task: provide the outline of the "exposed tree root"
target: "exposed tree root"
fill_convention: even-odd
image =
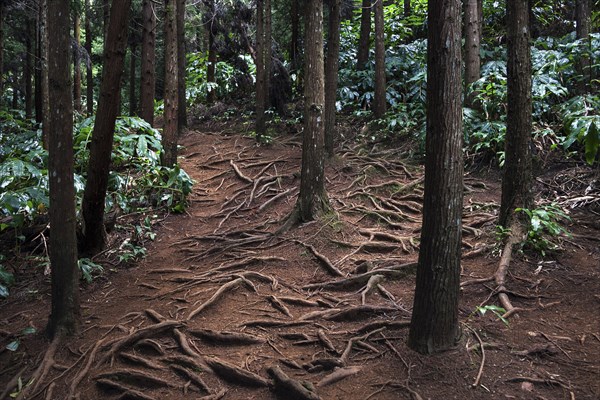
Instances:
[[[286,399],[295,400],[320,400],[320,397],[313,391],[308,389],[306,384],[290,378],[277,366],[273,366],[268,369],[268,372],[274,380],[274,385],[273,390],[279,395]]]
[[[361,336],[355,337],[349,339],[347,344],[340,358],[340,359],[344,365],[348,364],[349,359],[352,349],[356,342],[365,340],[374,334],[383,331],[386,327],[382,327],[366,333]]]
[[[410,325],[410,320],[400,321],[395,320],[393,321],[377,321],[369,323],[355,330],[357,334],[373,331],[378,331],[383,328],[384,329],[394,330],[408,328]]]
[[[142,400],[156,400],[155,398],[144,393],[136,389],[131,388],[120,383],[106,378],[101,378],[96,380],[96,383],[101,387],[111,390],[115,390],[122,393],[119,399]]]
[[[341,280],[305,285],[302,289],[309,290],[320,289],[329,290],[346,291],[355,290],[367,284],[372,275],[382,275],[388,278],[397,279],[405,277],[408,274],[416,267],[417,263],[412,262],[392,267],[394,268],[379,269],[375,269],[362,274]]]
[[[181,375],[186,379],[188,379],[194,383],[198,388],[208,393],[211,392],[209,388],[206,383],[202,380],[198,374],[184,367],[180,366],[176,364],[172,364],[171,367],[172,369]]]
[[[77,387],[84,378],[88,373],[98,351],[103,344],[106,339],[102,339],[97,341],[88,356],[87,362],[81,370],[77,374],[73,379],[70,386],[69,390],[68,399],[73,399],[76,397],[76,393]]]
[[[26,399],[29,397],[30,393],[35,393],[43,382],[48,373],[55,362],[54,360],[54,356],[60,344],[64,338],[63,338],[62,334],[58,334],[52,341],[45,353],[43,359],[38,367],[31,376],[28,381],[32,383],[31,385],[26,385],[16,398],[17,400]]]
[[[289,327],[306,325],[312,323],[309,321],[297,321],[271,320],[257,320],[247,321],[238,325],[241,327],[261,327],[265,328],[270,327]]]
[[[347,276],[333,265],[329,259],[325,256],[317,251],[312,245],[304,243],[298,240],[293,241],[303,246],[309,250],[319,261],[322,266],[326,269],[328,273],[334,276],[342,277]]]
[[[194,336],[208,341],[228,345],[238,345],[261,344],[265,343],[266,339],[259,336],[244,333],[223,331],[216,331],[207,329],[195,330],[191,329],[187,331]]]
[[[383,314],[395,312],[400,311],[398,308],[394,307],[377,306],[365,305],[351,307],[337,311],[332,312],[329,314],[324,316],[324,319],[337,322],[346,321],[357,321],[365,318],[369,318],[377,314]]]
[[[226,292],[232,290],[236,288],[243,283],[247,285],[247,280],[244,278],[237,278],[223,285],[214,293],[212,297],[207,300],[198,307],[190,312],[187,318],[188,321],[206,309],[211,306]]]
[[[243,174],[239,168],[234,162],[233,160],[230,160],[230,164],[233,168],[237,176],[242,180],[249,183],[254,183],[254,181],[250,178]]]
[[[205,360],[209,367],[220,377],[229,382],[254,387],[265,387],[269,386],[269,381],[266,379],[256,374],[241,368],[215,357],[205,357]]]
[[[128,383],[141,388],[164,388],[169,387],[174,388],[178,386],[162,378],[140,370],[132,369],[126,368],[128,369],[119,369],[99,374],[94,378],[95,380],[104,379],[114,380],[115,381]]]
[[[120,352],[119,357],[128,362],[148,368],[152,369],[159,370],[163,369],[163,366],[151,360],[132,353],[128,353]]]
[[[293,317],[291,313],[287,307],[276,297],[272,295],[271,295],[267,297],[268,300],[274,308],[282,313],[287,316],[291,318]]]
[[[348,377],[354,375],[358,373],[362,370],[362,366],[351,366],[349,367],[345,367],[336,369],[336,370],[319,381],[316,385],[317,387],[321,387],[325,386],[330,385]]]

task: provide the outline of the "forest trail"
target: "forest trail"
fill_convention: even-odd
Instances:
[[[512,262],[508,286],[513,303],[524,310],[504,325],[491,311],[482,316],[475,312],[478,305],[497,304],[492,282],[465,286],[461,300],[462,339],[456,350],[433,356],[420,356],[406,347],[418,247],[422,190],[422,168],[403,162],[400,150],[343,147],[327,170],[327,189],[332,210],[319,221],[299,226],[279,236],[272,235],[291,211],[296,201],[301,158],[299,136],[279,136],[271,146],[257,146],[253,139],[238,134],[188,132],[182,139],[182,166],[196,182],[186,214],[168,216],[156,226],[157,239],[148,246],[148,256],[130,269],[108,274],[82,293],[84,332],[56,354],[57,364],[38,391],[38,398],[67,399],[71,394],[81,399],[393,399],[488,399],[495,398],[600,399],[600,387],[597,377],[600,370],[600,268],[599,228],[586,213],[573,214],[575,237],[563,243],[566,250],[555,261],[518,258]],[[466,177],[463,281],[490,276],[499,265],[494,233],[499,197],[499,180],[494,176]],[[31,368],[39,362],[38,355],[47,345],[40,334],[25,337],[19,353],[0,352],[0,389],[24,366]],[[3,328],[14,333],[33,323],[40,332],[48,312],[48,296],[33,301],[16,303],[2,311]],[[483,341],[486,360],[482,367],[481,386],[472,388],[481,365],[480,345]]]

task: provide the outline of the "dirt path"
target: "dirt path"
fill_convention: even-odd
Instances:
[[[600,399],[600,298],[600,267],[599,230],[586,222],[591,214],[579,214],[572,228],[576,234],[556,261],[541,261],[518,258],[512,265],[508,282],[512,302],[525,310],[505,325],[489,311],[484,317],[475,313],[476,306],[497,303],[492,282],[464,287],[461,303],[463,340],[455,350],[430,357],[419,356],[405,347],[412,300],[420,223],[422,179],[421,169],[401,162],[401,155],[387,150],[362,151],[346,148],[327,170],[327,187],[333,211],[321,220],[296,228],[277,238],[271,235],[291,211],[297,195],[300,149],[295,137],[281,138],[271,147],[257,147],[249,137],[191,132],[183,138],[183,167],[197,181],[187,214],[170,216],[157,227],[157,240],[148,248],[148,257],[132,269],[109,275],[83,294],[85,331],[56,354],[57,364],[40,389],[54,380],[51,393],[39,390],[39,398],[119,399],[275,399],[309,398],[336,399],[503,399],[507,398]],[[500,188],[496,179],[468,177],[466,181],[463,280],[490,276],[499,265],[493,234]],[[43,326],[48,311],[47,287],[39,297],[3,305],[0,318],[6,322],[1,328],[7,337],[29,325]],[[23,365],[33,368],[46,344],[40,334],[24,337],[19,352],[0,352],[0,391]],[[479,387],[472,387],[481,366],[480,340],[484,343],[485,359]],[[271,386],[282,371],[290,380]],[[304,388],[293,394],[291,386]]]

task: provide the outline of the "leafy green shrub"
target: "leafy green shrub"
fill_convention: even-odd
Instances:
[[[548,251],[555,251],[559,249],[559,245],[555,243],[554,238],[564,235],[570,235],[567,229],[562,226],[559,222],[562,220],[570,221],[570,217],[556,204],[552,204],[543,206],[532,210],[524,208],[517,208],[515,212],[521,212],[527,215],[529,220],[526,240],[523,247],[528,247],[539,253],[544,257]]]
[[[565,122],[563,126],[566,134],[563,144],[565,150],[570,148],[576,141],[584,146],[585,158],[589,165],[593,164],[596,159],[599,152],[600,142],[600,98],[598,95],[587,95],[577,96],[567,101],[560,106],[562,119]]]

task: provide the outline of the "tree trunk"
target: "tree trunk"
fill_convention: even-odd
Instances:
[[[409,0],[404,0],[403,4],[404,6],[404,16],[405,18],[409,16],[410,16],[411,12],[411,1]]]
[[[460,333],[458,321],[458,305],[460,274],[463,186],[463,175],[461,86],[461,2],[457,0],[430,0],[428,13],[427,122],[423,221],[413,310],[408,342],[409,347],[421,353],[429,354],[446,350],[455,346]]]
[[[386,111],[386,78],[385,74],[386,70],[385,59],[384,24],[384,19],[383,0],[377,0],[375,3],[375,8],[374,12],[375,16],[375,80],[374,107],[374,117],[381,120],[384,116]]]
[[[325,149],[326,153],[330,158],[334,153],[334,142],[336,135],[335,127],[336,123],[336,106],[338,79],[339,56],[340,42],[340,31],[341,13],[340,15],[341,0],[332,0],[330,3],[328,27],[328,33],[327,54],[325,64],[325,125],[324,129],[325,135]]]
[[[86,67],[86,107],[87,115],[89,116],[93,115],[94,109],[94,103],[93,98],[94,90],[93,86],[94,84],[93,80],[92,59],[92,45],[93,37],[92,39],[91,16],[91,11],[90,0],[85,0],[85,30],[86,34],[85,41],[85,48],[89,58],[89,62]]]
[[[290,52],[290,57],[291,71],[298,71],[298,64],[299,48],[298,44],[299,40],[299,21],[298,0],[291,0],[291,29]]]
[[[136,82],[137,84],[136,75],[137,44],[135,39],[130,41],[130,56],[129,91],[129,115],[133,116],[137,114]]]
[[[104,53],[103,72],[95,121],[90,148],[90,158],[87,173],[87,181],[83,197],[82,212],[84,222],[82,250],[89,254],[95,254],[103,249],[105,245],[106,237],[104,226],[104,215],[105,203],[114,134],[115,123],[120,107],[121,80],[124,68],[124,62],[127,45],[127,32],[131,0],[114,1],[110,14],[109,29]]]
[[[164,126],[162,140],[164,151],[162,155],[162,165],[170,167],[177,164],[177,139],[179,134],[178,117],[178,93],[177,88],[178,76],[177,47],[177,23],[176,19],[177,13],[178,0],[165,0],[165,24],[164,28],[165,34],[165,82],[164,105]]]
[[[357,70],[364,70],[369,57],[370,40],[371,24],[371,0],[362,0],[362,7],[360,28],[359,45],[357,56]]]
[[[4,6],[3,2],[0,2],[0,93],[4,94],[4,23],[5,15]],[[0,107],[2,104],[2,96],[0,96]]]
[[[180,128],[187,127],[187,112],[186,89],[186,57],[185,34],[185,20],[186,0],[178,0],[177,19],[178,67],[178,123]]]
[[[208,18],[206,18],[206,23],[208,40],[207,75],[207,83],[216,84],[215,73],[217,57],[216,58],[215,39],[215,31],[213,21],[215,17],[215,7],[214,0],[209,0],[208,9]],[[216,100],[216,91],[214,87],[209,86],[207,97],[207,104],[213,104]]]
[[[49,144],[49,134],[50,136],[49,121],[50,113],[49,106],[50,102],[49,97],[49,86],[48,63],[49,46],[48,39],[48,11],[47,0],[39,0],[39,28],[40,34],[39,38],[40,46],[40,63],[41,67],[40,78],[40,97],[42,132],[42,143],[44,148],[48,150]]]
[[[74,56],[73,55],[74,75],[73,82],[74,110],[79,113],[83,112],[82,111],[81,96],[81,70],[80,66],[81,62],[79,48],[81,40],[80,23],[80,18],[78,14],[77,16],[78,11],[75,11],[74,20],[74,38],[75,44],[73,52]]]
[[[51,135],[48,158],[50,201],[49,213],[52,230],[50,236],[50,250],[52,305],[47,330],[50,337],[65,334],[74,334],[78,328],[80,314],[78,286],[79,280],[79,273],[77,262],[75,197],[73,167],[74,160],[73,147],[73,112],[70,67],[71,51],[69,29],[70,25],[68,9],[70,5],[68,0],[48,0],[48,34],[50,46],[49,58],[50,96],[51,111],[49,117],[49,131]]]
[[[531,208],[533,201],[531,192],[532,176],[530,147],[531,143],[532,121],[532,79],[531,68],[530,39],[527,2],[521,1],[509,1],[507,5],[507,51],[508,55],[507,68],[507,87],[508,93],[507,126],[505,138],[505,159],[499,224],[507,228],[510,224],[516,207]]]
[[[592,54],[591,50],[590,31],[591,26],[590,1],[588,0],[576,0],[576,33],[577,39],[582,40],[585,44],[585,53],[579,58],[577,67],[579,72],[583,77],[579,90],[580,93],[585,92],[592,80],[591,71],[593,70],[590,68],[591,62],[590,58]]]
[[[139,116],[151,125],[154,125],[154,107],[155,85],[155,48],[156,30],[157,24],[153,0],[144,0],[143,5],[143,26],[142,43],[140,89],[140,105]]]
[[[35,81],[34,91],[35,103],[34,101],[35,119],[37,124],[41,124],[43,120],[42,85],[42,33],[42,1],[38,1],[36,5],[36,14],[35,35],[36,39],[35,52],[35,70],[34,83]]]
[[[300,190],[298,204],[299,219],[303,222],[313,220],[323,208],[327,201],[324,183],[324,133],[323,116],[325,99],[324,88],[323,22],[323,2],[319,0],[307,0],[306,23],[305,83],[304,98],[304,125],[302,151],[302,161]]]
[[[111,6],[111,0],[103,0],[103,35],[105,42],[107,39],[109,25]]]
[[[480,4],[483,0],[466,0],[464,3],[464,20],[465,42],[465,53],[464,57],[465,61],[465,102],[468,107],[473,107],[477,92],[470,92],[470,86],[480,78],[480,69],[481,63],[480,58],[481,26]]]
[[[255,121],[256,137],[257,141],[259,142],[266,132],[266,120],[265,113],[267,100],[266,83],[266,76],[265,55],[266,51],[265,28],[265,19],[264,15],[265,9],[265,0],[257,0],[256,29],[256,123]]]
[[[264,61],[265,69],[264,73],[265,79],[265,84],[264,88],[265,92],[265,106],[267,111],[272,106],[271,85],[272,63],[272,19],[271,0],[264,0],[265,12],[264,16],[265,20],[264,41],[265,44],[264,49]]]
[[[33,96],[32,73],[34,69],[33,60],[34,47],[33,44],[33,27],[34,29],[33,21],[29,21],[26,31],[25,46],[26,44],[26,53],[24,69],[24,73],[25,103],[25,115],[28,120],[33,117]]]

